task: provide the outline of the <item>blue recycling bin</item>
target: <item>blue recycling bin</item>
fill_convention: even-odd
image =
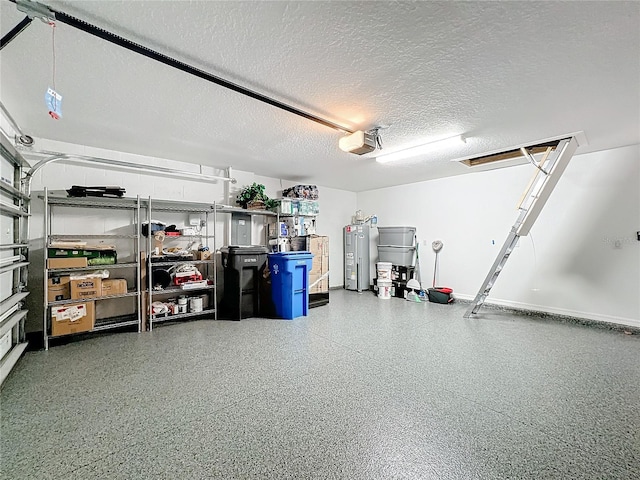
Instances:
[[[277,318],[292,319],[307,315],[309,304],[309,273],[312,268],[313,254],[307,251],[272,253],[268,255],[270,273],[272,297]]]

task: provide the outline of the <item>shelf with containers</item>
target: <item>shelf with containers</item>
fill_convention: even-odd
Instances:
[[[215,244],[216,204],[177,201],[157,200],[149,198],[145,206],[147,214],[146,243],[147,258],[145,262],[146,269],[143,275],[146,280],[145,312],[148,316],[148,327],[151,331],[156,323],[197,318],[217,319],[217,304]],[[182,222],[186,225],[182,230],[185,234],[172,235],[161,228],[155,229],[158,224],[153,218],[157,215],[163,217],[163,221],[168,220],[175,221],[176,225]],[[185,223],[185,214],[188,219]]]
[[[23,193],[21,181],[25,173],[30,167],[20,153],[4,135],[0,135],[1,172],[0,189],[0,220],[1,224],[0,251],[0,283],[1,287],[0,308],[0,386],[19,360],[28,345],[25,334],[25,322],[28,312],[25,301],[28,296],[29,236],[30,202],[29,196]]]
[[[275,244],[274,251],[301,250],[305,249],[302,244],[306,241],[302,237],[316,234],[316,219],[319,214],[319,204],[318,200],[314,200],[290,198],[282,198],[277,200],[275,223],[270,222],[268,236],[272,244],[275,239]]]
[[[142,321],[140,220],[142,203],[139,198],[75,197],[64,196],[59,192],[49,192],[46,187],[43,194],[45,243],[44,256],[44,296],[43,337],[45,350],[56,339],[84,333],[89,333],[128,327],[141,331]],[[96,210],[100,211],[97,215],[91,214]]]
[[[284,251],[283,247],[287,243],[281,243],[283,238],[287,240],[289,250],[296,251],[310,251],[313,255],[313,261],[309,272],[309,307],[312,308],[329,303],[329,237],[316,234],[316,219],[320,212],[319,201],[315,199],[282,198],[277,200],[277,216],[276,223],[271,226],[270,238],[277,239],[277,251]]]

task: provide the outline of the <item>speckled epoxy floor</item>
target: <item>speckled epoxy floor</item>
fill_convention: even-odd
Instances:
[[[466,305],[414,304],[397,299],[379,300],[372,295],[332,290],[330,304],[310,311],[309,317],[292,320],[245,319],[240,322],[197,322],[160,326],[151,333],[122,333],[102,336],[26,354],[1,390],[1,478],[14,479],[232,479],[333,478],[358,479],[419,478],[429,479],[570,478],[640,479],[640,336],[485,309],[477,319],[462,319]]]

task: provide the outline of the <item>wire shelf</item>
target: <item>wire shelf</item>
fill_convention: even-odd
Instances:
[[[208,309],[200,312],[191,312],[179,314],[165,315],[151,315],[151,321],[154,323],[158,323],[168,321],[172,321],[181,319],[190,318],[211,314],[215,313],[215,309]]]

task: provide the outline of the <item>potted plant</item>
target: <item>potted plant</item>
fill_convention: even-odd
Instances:
[[[241,189],[236,198],[236,203],[242,206],[242,208],[249,209],[266,209],[265,202],[269,201],[269,200],[265,193],[265,185],[254,183]]]
[[[274,199],[268,199],[264,201],[265,205],[265,208],[268,210],[272,211],[276,211],[277,207],[279,203],[278,200]]]

